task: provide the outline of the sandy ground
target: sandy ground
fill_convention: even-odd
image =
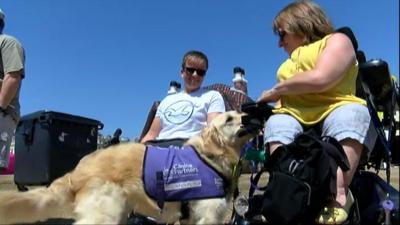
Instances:
[[[0,191],[10,190],[14,190],[17,191],[17,188],[15,184],[14,185],[13,175],[0,175]],[[245,174],[240,177],[239,184],[239,188],[240,192],[246,194],[249,188],[250,176],[249,174]],[[392,186],[399,190],[399,166],[393,166],[391,169],[391,177],[390,182]],[[261,185],[266,184],[266,181],[268,177],[263,175],[262,179],[261,179],[259,184]],[[384,179],[386,179],[386,176],[385,171],[381,170],[378,174]],[[30,186],[27,188],[34,188],[34,186]]]
[[[0,175],[0,191],[19,191],[14,183],[14,175]],[[247,197],[250,183],[250,174],[243,174],[239,180],[239,192]],[[392,186],[399,190],[399,166],[393,166],[391,169],[391,177],[390,182]],[[60,220],[50,220],[42,224],[50,225],[51,224],[64,224],[69,223],[72,221]],[[261,179],[260,178],[259,186],[264,186],[267,182],[268,176],[265,172]],[[228,222],[232,212],[232,204],[231,204],[228,211],[226,215],[226,221]],[[381,170],[378,174],[384,179],[386,179],[385,171]],[[29,190],[38,186],[28,186]]]

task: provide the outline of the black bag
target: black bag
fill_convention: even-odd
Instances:
[[[357,200],[360,213],[360,218],[363,223],[367,223],[371,225],[380,225],[385,223],[385,213],[383,205],[384,201],[389,200],[393,203],[393,208],[390,213],[390,220],[391,224],[400,224],[399,191],[394,187],[389,184],[375,173],[370,171],[357,171],[354,176],[350,187],[354,196]]]
[[[283,145],[276,149],[266,162],[266,167],[270,174],[269,181],[263,196],[262,213],[270,224],[309,224],[313,222],[319,212],[336,193],[336,172],[339,165],[345,171],[349,169],[349,165],[343,149],[339,143],[333,138],[329,137],[319,138],[314,131],[310,131],[297,135],[293,142],[287,145]]]

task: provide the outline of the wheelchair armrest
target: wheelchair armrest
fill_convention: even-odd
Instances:
[[[148,114],[145,124],[142,130],[141,134],[139,138],[139,143],[141,140],[147,133],[150,128],[156,113],[158,107],[160,103],[160,101],[155,101],[149,111]]]

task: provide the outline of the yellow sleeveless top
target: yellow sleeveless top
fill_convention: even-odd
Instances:
[[[281,96],[280,104],[277,104],[273,113],[284,113],[292,115],[301,123],[306,126],[315,124],[322,120],[333,110],[342,105],[350,103],[358,103],[363,105],[367,105],[364,100],[355,96],[356,85],[355,84],[358,71],[358,63],[356,62],[344,73],[346,73],[342,80],[337,85],[326,91],[321,93],[315,93],[296,95]],[[319,55],[323,50],[330,35],[327,35],[322,39],[305,46],[301,46],[294,50],[291,55],[279,68],[277,72],[277,78],[279,82],[283,81],[293,76],[298,73],[312,69],[315,65]]]

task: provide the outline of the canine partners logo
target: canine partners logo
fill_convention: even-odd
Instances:
[[[178,125],[183,123],[187,121],[192,115],[194,110],[194,104],[191,102],[187,100],[184,100],[176,102],[175,103],[167,107],[166,111],[164,112],[164,116],[168,122]]]
[[[194,165],[186,163],[176,163],[170,169],[168,168],[164,168],[163,173],[164,178],[167,182],[164,187],[165,191],[182,190],[192,188],[200,187],[202,186],[201,177],[199,177],[199,169]]]

